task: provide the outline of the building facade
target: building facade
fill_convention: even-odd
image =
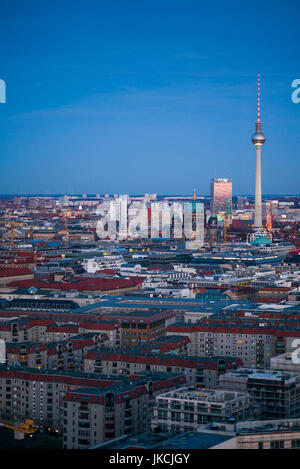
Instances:
[[[225,178],[212,178],[210,186],[210,209],[211,213],[215,213],[216,214],[220,212],[225,212],[227,201],[229,198],[230,205],[232,208],[232,184],[231,179]]]
[[[242,420],[247,418],[250,404],[249,397],[247,393],[223,391],[212,389],[189,388],[184,387],[179,389],[162,394],[156,397],[156,401],[151,425],[153,429],[159,429],[163,431],[179,433],[196,430],[200,425],[215,421],[226,421],[233,418],[237,420]]]

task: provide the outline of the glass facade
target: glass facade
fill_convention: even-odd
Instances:
[[[227,199],[229,198],[231,209],[232,207],[232,184],[231,179],[225,178],[213,178],[211,182],[210,191],[210,208],[211,212],[216,214],[219,212],[224,212],[226,207]]]

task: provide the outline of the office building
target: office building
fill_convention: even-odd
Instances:
[[[227,201],[229,198],[230,205],[232,208],[232,184],[231,179],[225,178],[213,178],[211,182],[210,189],[210,209],[211,213],[217,214],[220,212],[225,212]]]

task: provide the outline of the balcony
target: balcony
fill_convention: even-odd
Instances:
[[[84,405],[80,405],[78,409],[80,413],[81,412],[85,412],[89,411],[89,406]]]
[[[78,442],[79,445],[82,446],[90,446],[90,440],[86,439],[79,439]]]
[[[79,421],[78,422],[78,428],[85,428],[89,429],[90,428],[90,424],[89,422]]]

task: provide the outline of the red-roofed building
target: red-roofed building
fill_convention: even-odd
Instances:
[[[21,319],[8,321],[0,323],[0,338],[6,342],[19,343],[31,341],[32,342],[45,342],[45,333],[49,324],[53,324],[55,322],[51,319],[47,319],[43,320],[39,319],[23,318]]]
[[[99,377],[99,375],[86,375],[82,373],[75,373],[72,371],[35,370],[28,368],[18,368],[14,367],[8,368],[0,364],[0,412],[3,419],[11,420],[13,407],[14,411],[14,417],[22,422],[27,418],[32,418],[35,424],[43,430],[62,431],[64,415],[64,404],[63,399],[66,394],[81,387],[99,389],[103,390],[116,383],[116,379],[105,379]],[[13,380],[14,393],[9,393]]]
[[[111,375],[129,375],[143,371],[174,373],[181,371],[185,373],[188,385],[197,385],[211,387],[216,386],[219,375],[228,370],[236,369],[244,363],[238,358],[232,358],[216,357],[212,358],[194,357],[185,357],[177,355],[167,354],[162,354],[155,343],[151,354],[144,350],[126,349],[121,349],[115,352],[108,350],[92,350],[86,353],[84,359],[84,372],[108,373]]]
[[[94,444],[98,444],[122,433],[130,434],[144,431],[149,428],[153,397],[163,391],[171,390],[186,383],[185,377],[182,372],[167,376],[155,375],[139,376],[135,375],[132,379],[119,377],[111,378],[93,374],[86,374],[72,371],[36,370],[29,368],[19,368],[0,365],[0,412],[3,419],[10,420],[12,416],[12,408],[15,420],[23,421],[27,418],[32,418],[35,425],[43,431],[51,430],[64,433],[64,448],[81,447],[86,448]]]
[[[72,337],[68,341],[56,342],[50,344],[26,342],[18,344],[6,343],[6,361],[7,365],[19,364],[21,366],[40,369],[55,369],[59,370],[74,369],[80,370],[82,366],[84,354],[89,350],[97,346],[101,346],[108,345],[107,336],[100,334],[88,334],[86,335]]]
[[[38,289],[57,290],[67,291],[70,290],[75,290],[81,292],[96,292],[100,293],[105,292],[106,294],[115,293],[119,293],[136,290],[142,285],[142,279],[137,277],[133,277],[129,279],[120,278],[116,279],[112,278],[92,277],[73,277],[67,280],[63,280],[56,282],[50,281],[47,279],[19,280],[13,281],[7,285],[11,287],[26,288],[34,287]]]
[[[0,267],[0,286],[7,286],[12,280],[17,281],[31,281],[28,279],[32,279],[34,278],[34,274],[32,272],[29,268],[19,267],[20,266],[16,266],[14,267]]]
[[[167,335],[183,335],[189,338],[191,342],[191,354],[209,357],[220,355],[235,357],[240,357],[245,366],[253,368],[269,368],[271,357],[293,351],[293,341],[300,338],[300,331],[297,324],[293,325],[283,321],[268,321],[267,318],[257,321],[246,318],[230,319],[219,320],[209,319],[203,320],[197,324],[180,324],[170,325],[167,330]]]
[[[80,324],[79,331],[83,333],[83,332],[87,333],[89,332],[106,334],[108,338],[110,348],[111,347],[119,347],[121,344],[121,324],[119,321],[113,322],[107,322],[101,321],[95,322],[81,321]]]
[[[111,269],[104,269],[102,270],[97,270],[96,273],[98,273],[110,275],[115,275],[117,274],[115,270]]]
[[[126,386],[113,386],[103,392],[91,389],[80,389],[67,393],[64,398],[64,411],[65,416],[64,423],[64,449],[86,449],[118,437],[122,435],[128,435],[142,433],[149,429],[154,397],[161,392],[174,389],[186,381],[182,372],[162,378],[150,375],[142,381],[137,379]],[[79,431],[73,432],[74,428]]]

